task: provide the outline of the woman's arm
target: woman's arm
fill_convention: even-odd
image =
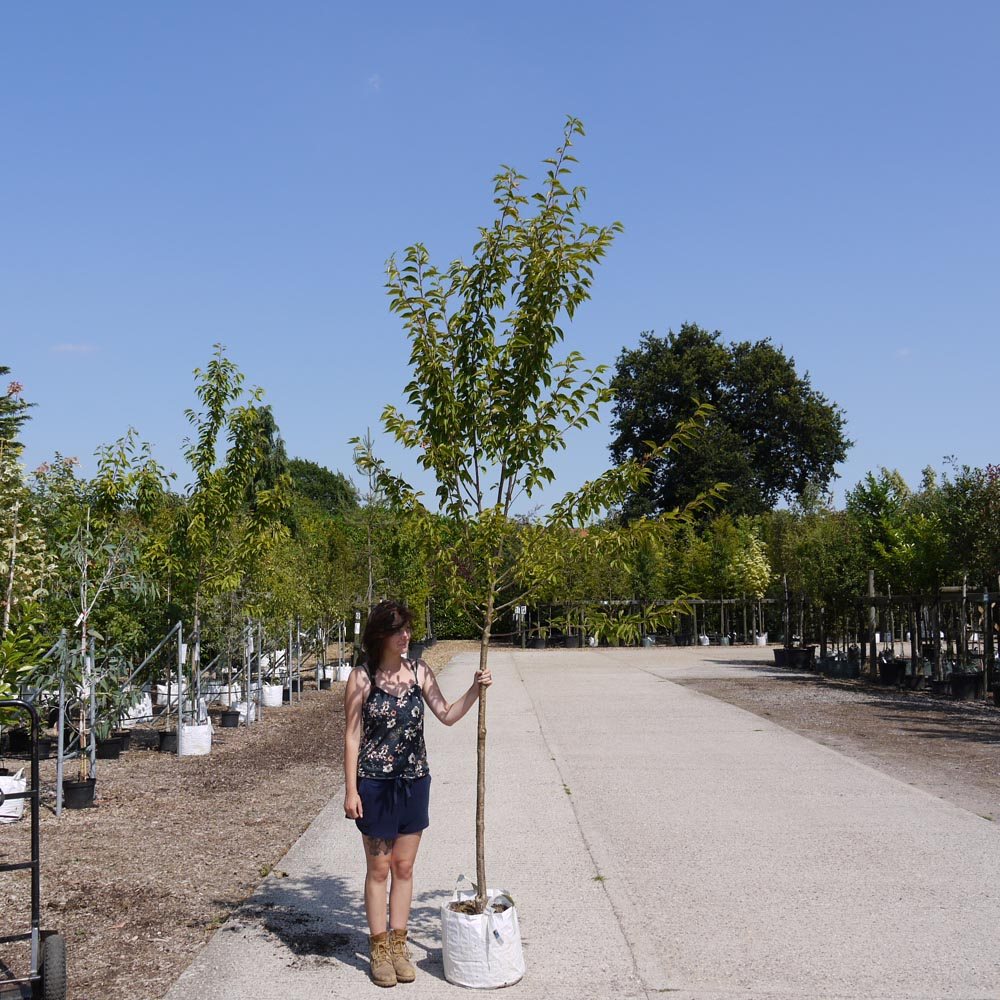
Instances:
[[[472,685],[456,702],[448,703],[441,692],[434,674],[424,661],[420,661],[418,667],[423,673],[421,687],[426,703],[436,717],[446,725],[451,726],[462,718],[477,700],[481,689],[489,686],[493,680],[488,665],[483,672],[476,670]]]
[[[344,753],[345,798],[344,806],[346,819],[360,819],[363,814],[362,805],[357,786],[357,771],[361,732],[361,717],[364,698],[370,682],[364,668],[356,667],[349,676],[344,700],[345,712]]]

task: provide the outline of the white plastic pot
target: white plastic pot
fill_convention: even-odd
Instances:
[[[240,715],[240,724],[247,724],[247,719],[248,709],[249,707],[249,720],[252,724],[256,719],[256,703],[238,702],[232,706],[233,710],[239,711]]]
[[[16,799],[5,799],[0,805],[0,823],[7,824],[20,820],[23,816],[26,800],[22,798]],[[0,791],[4,796],[18,794],[25,792],[27,787],[27,781],[24,777],[24,770],[22,767],[14,776],[0,775]]]
[[[245,700],[243,685],[238,684],[232,685],[232,696],[230,697],[228,684],[224,686],[218,697],[219,703],[228,708],[234,703]]]
[[[179,732],[178,756],[198,756],[210,754],[212,739],[212,725],[210,721],[200,725],[184,725]]]
[[[156,684],[155,689],[157,704],[166,704],[168,693],[168,685],[162,684]],[[178,698],[178,688],[176,683],[169,685],[170,705],[176,706]],[[185,694],[187,690],[186,681],[183,686]]]
[[[138,702],[129,709],[126,716],[122,721],[123,728],[130,728],[136,726],[139,721],[147,720],[152,717],[152,700],[150,694],[144,694]]]
[[[265,684],[262,689],[262,701],[263,707],[281,707],[283,699],[283,685],[279,685]]]

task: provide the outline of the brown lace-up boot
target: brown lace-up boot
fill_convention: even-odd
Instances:
[[[397,985],[397,978],[393,965],[393,961],[390,951],[389,935],[387,931],[382,933],[370,936],[371,978],[376,985],[382,987],[391,987]]]
[[[407,935],[407,929],[398,930],[390,929],[389,934],[389,951],[397,983],[409,983],[415,981],[416,971],[410,960],[410,954],[406,943]]]

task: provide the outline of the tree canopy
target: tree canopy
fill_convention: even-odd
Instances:
[[[311,500],[327,513],[335,516],[357,508],[359,501],[357,489],[348,478],[338,471],[334,472],[315,462],[301,458],[292,458],[288,463],[288,471],[291,475],[293,491]]]
[[[648,483],[628,498],[623,509],[627,518],[665,511],[687,503],[720,481],[730,485],[725,504],[731,514],[754,514],[773,509],[780,500],[795,501],[817,488],[826,490],[851,444],[845,435],[845,416],[839,408],[811,386],[809,374],[798,375],[794,361],[769,340],[724,343],[720,331],[709,332],[693,324],[683,324],[678,334],[670,331],[664,339],[650,332],[643,333],[638,347],[620,352],[611,386],[615,393],[612,456],[616,463],[642,455],[650,442],[667,440],[702,401],[715,407],[702,433],[688,448],[668,452],[655,461]]]

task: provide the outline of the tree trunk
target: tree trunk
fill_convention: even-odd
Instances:
[[[0,628],[0,637],[5,636],[9,628],[10,624],[17,550],[18,532],[18,523],[19,503],[15,503],[12,513],[12,533],[9,570],[4,605],[2,628]]]
[[[485,912],[487,901],[487,882],[485,864],[485,824],[486,726],[486,688],[480,687],[479,693],[477,743],[477,789],[476,812],[476,834],[477,908],[478,912]],[[487,605],[484,627],[481,638],[479,670],[486,669],[493,616],[493,595],[490,594]]]

